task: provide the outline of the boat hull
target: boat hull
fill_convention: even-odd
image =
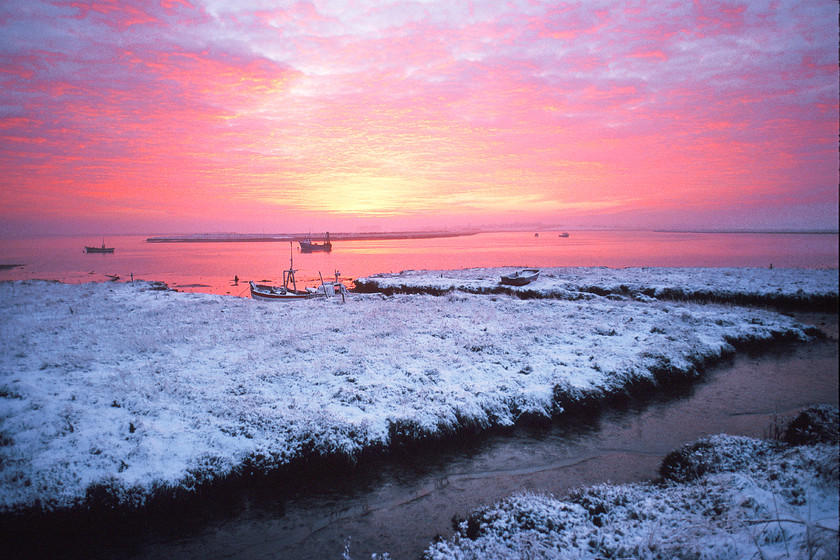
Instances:
[[[92,247],[85,246],[85,252],[88,253],[114,253],[114,248],[110,248]]]
[[[529,284],[538,278],[540,271],[535,269],[524,269],[526,270],[519,271],[513,274],[501,276],[501,283],[506,285],[517,286],[521,286]]]
[[[287,301],[312,298],[312,293],[308,292],[288,290],[284,288],[264,285],[258,285],[252,282],[250,284],[250,291],[252,299],[280,301]]]
[[[299,242],[300,246],[301,253],[324,252],[331,252],[332,247],[330,243],[319,244],[303,241]]]
[[[331,252],[332,248],[329,232],[326,232],[324,243],[320,244],[312,242],[310,238],[298,241],[300,247],[301,253],[324,252]]]

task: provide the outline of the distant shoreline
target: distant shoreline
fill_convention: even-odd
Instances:
[[[772,235],[838,235],[838,230],[716,230],[712,229],[706,230],[693,230],[687,229],[685,230],[650,230],[656,233],[682,233],[705,234],[752,234],[761,235],[765,234]]]
[[[255,234],[197,234],[193,235],[186,235],[159,237],[150,237],[146,239],[146,243],[208,243],[231,242],[297,242],[301,240],[313,239],[318,240],[323,236],[313,236],[309,234],[279,234],[275,235]],[[411,232],[365,233],[330,233],[331,240],[351,241],[417,239],[422,239],[456,237],[476,235],[481,231],[448,232]]]
[[[214,243],[237,242],[295,242],[312,239],[317,241],[323,238],[324,234],[314,235],[309,233],[269,234],[213,233],[215,234],[191,234],[147,237],[145,242],[152,243]],[[425,231],[338,233],[330,233],[331,240],[348,241],[394,240],[446,238],[469,236],[485,233],[508,231],[534,231],[539,232],[553,230],[552,228],[537,228],[532,230],[479,230],[453,231]],[[684,234],[719,234],[822,235],[837,235],[839,231],[811,230],[813,231],[763,230],[748,231],[738,230],[645,230],[655,233]],[[623,231],[632,232],[637,230],[596,230],[585,231]]]

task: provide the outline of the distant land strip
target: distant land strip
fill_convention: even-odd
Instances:
[[[225,233],[223,234],[200,234],[159,237],[150,237],[145,240],[149,243],[205,243],[228,242],[295,242],[312,239],[319,242],[324,236],[314,236],[310,234],[245,234]],[[470,231],[391,232],[385,233],[370,232],[366,233],[330,233],[330,241],[337,241],[420,239],[454,237],[476,235],[479,231]]]

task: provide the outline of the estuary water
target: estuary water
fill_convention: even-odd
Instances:
[[[147,236],[117,236],[106,238],[91,236],[0,239],[0,280],[51,279],[72,283],[109,280],[112,275],[125,282],[132,278],[164,282],[181,291],[248,296],[247,280],[280,283],[292,260],[299,282],[316,285],[320,275],[331,280],[337,271],[348,286],[356,278],[378,273],[408,270],[441,270],[480,267],[555,267],[602,266],[614,268],[633,267],[780,267],[821,268],[838,266],[838,234],[688,233],[628,231],[572,231],[564,238],[556,231],[535,232],[501,232],[438,238],[342,241],[334,239],[332,253],[301,254],[296,242],[261,242],[147,243]],[[99,246],[104,242],[116,251],[112,254],[84,254],[84,245]]]

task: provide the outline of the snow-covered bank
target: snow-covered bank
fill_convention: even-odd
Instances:
[[[34,281],[0,284],[0,511],[7,513],[34,508],[50,510],[104,502],[141,506],[156,491],[170,487],[195,488],[205,481],[236,474],[246,468],[262,470],[285,465],[301,457],[334,456],[355,457],[365,449],[381,449],[462,430],[510,425],[523,416],[552,416],[566,406],[622,393],[632,386],[670,382],[675,377],[695,376],[704,363],[732,352],[735,345],[782,339],[807,340],[807,330],[789,317],[759,309],[590,296],[587,300],[526,299],[455,292],[446,296],[360,294],[343,304],[337,299],[278,304],[231,297],[161,291],[146,283],[69,285]]]
[[[494,268],[441,271],[404,271],[400,273],[379,274],[355,280],[356,290],[362,292],[442,294],[451,291],[487,294],[512,294],[524,298],[589,299],[597,295],[645,300],[649,299],[680,300],[836,310],[838,302],[839,269],[741,268],[628,268],[624,269],[567,267],[543,269],[537,281],[522,287],[500,285],[500,276],[516,270],[511,268]]]
[[[777,558],[837,558],[838,514],[838,468],[837,409],[816,408],[805,412],[797,419],[819,416],[828,424],[799,438],[793,433],[792,443],[719,435],[683,447],[664,458],[660,481],[616,486],[605,484],[579,490],[564,499],[530,493],[515,495],[499,503],[470,513],[466,519],[455,520],[456,532],[452,538],[432,544],[424,555],[429,560],[497,560],[531,558],[724,558],[728,559]]]

